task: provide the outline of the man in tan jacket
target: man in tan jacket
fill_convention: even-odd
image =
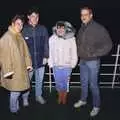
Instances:
[[[1,86],[10,91],[10,111],[13,113],[17,113],[17,112],[19,109],[19,101],[18,99],[22,91],[26,91],[22,94],[23,100],[23,104],[24,106],[28,106],[29,105],[28,100],[28,90],[30,87],[30,83],[28,75],[28,71],[31,71],[32,69],[32,64],[29,53],[28,48],[21,34],[21,31],[23,27],[23,17],[19,15],[16,15],[12,20],[11,24],[8,29],[8,31],[1,37],[0,42],[0,54],[1,72]]]

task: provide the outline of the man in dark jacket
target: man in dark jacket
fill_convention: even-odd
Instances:
[[[45,69],[45,65],[47,62],[49,52],[48,43],[48,32],[46,28],[45,27],[45,26],[38,24],[39,20],[39,13],[37,9],[31,9],[28,14],[27,16],[28,18],[28,24],[24,26],[23,30],[23,34],[24,38],[26,41],[29,48],[29,50],[31,54],[33,65],[34,70],[31,72],[30,73],[30,77],[31,79],[33,75],[33,71],[35,74],[35,91],[36,101],[37,101],[42,104],[46,103],[45,102],[45,101],[42,96],[42,86],[44,74]]]
[[[90,116],[94,116],[97,115],[100,109],[100,96],[98,84],[98,76],[100,65],[100,57],[105,55],[109,53],[112,47],[112,41],[107,31],[104,27],[93,20],[93,14],[91,9],[87,7],[85,7],[81,9],[81,18],[82,24],[77,36],[77,41],[78,55],[80,58],[80,71],[81,89],[81,96],[80,100],[76,103],[74,105],[75,108],[77,108],[81,106],[86,104],[87,99],[88,95],[88,83],[90,84],[90,88],[92,93],[93,101],[93,108],[91,112],[90,111]]]

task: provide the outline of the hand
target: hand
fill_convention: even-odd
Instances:
[[[28,66],[27,69],[28,71],[32,71],[34,69],[30,66]]]
[[[49,68],[53,68],[53,65],[49,57],[48,60],[48,64]]]
[[[43,58],[43,65],[47,64],[48,63],[48,59],[47,58]]]

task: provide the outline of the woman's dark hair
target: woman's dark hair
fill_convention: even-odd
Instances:
[[[15,23],[16,20],[19,19],[24,23],[24,15],[18,15],[18,14],[14,16],[11,21],[13,23]]]
[[[58,27],[56,28],[64,26],[65,28],[65,25],[63,21],[60,21],[56,23],[56,27]]]

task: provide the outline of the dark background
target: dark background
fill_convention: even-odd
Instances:
[[[29,8],[33,7],[31,6],[36,6],[40,8],[40,23],[45,25],[48,29],[50,36],[51,34],[51,29],[54,24],[59,20],[66,20],[70,22],[75,26],[76,30],[78,30],[80,26],[81,23],[80,18],[80,8],[85,5],[87,5],[93,8],[94,12],[94,16],[95,20],[104,25],[108,30],[110,34],[113,41],[113,48],[111,54],[105,57],[102,58],[102,64],[114,64],[116,59],[116,57],[111,57],[111,55],[116,53],[118,43],[119,45],[120,37],[120,5],[118,0],[15,0],[17,1],[9,0],[0,0],[0,37],[7,29],[11,19],[15,14],[22,13],[26,14]],[[16,116],[12,115],[9,111],[9,101],[8,92],[4,91],[0,88],[0,119],[9,120],[25,120],[23,119],[30,120],[66,120],[119,120],[120,116],[120,89],[105,89],[101,89],[101,102],[102,102],[100,114],[94,118],[89,118],[89,113],[92,108],[91,103],[91,98],[89,97],[87,106],[76,110],[76,109],[73,108],[73,104],[79,99],[80,95],[80,89],[70,89],[69,95],[68,98],[68,105],[63,106],[57,104],[57,98],[56,100],[57,95],[54,91],[54,89],[53,88],[51,94],[49,90],[50,89],[45,89],[43,94],[46,100],[47,100],[47,104],[43,105],[37,104],[34,98],[34,89],[32,89],[30,97],[30,105],[27,109],[22,107],[22,101],[21,104],[21,108],[17,115]],[[102,67],[101,65],[100,74],[105,73],[113,73],[114,69],[114,65],[113,67]],[[101,75],[100,80],[102,82],[112,82],[112,80],[113,76],[111,75],[107,76]],[[71,78],[71,82],[79,82],[79,76],[80,75],[76,76],[73,75]],[[78,71],[79,67],[77,66],[73,71],[73,73],[80,72]],[[120,81],[119,76],[116,76],[116,82],[118,82],[120,87]],[[79,88],[80,86],[79,84],[71,84],[70,83],[71,87],[74,85]],[[49,82],[49,77],[47,74],[45,78],[46,80],[45,81]],[[117,73],[120,73],[120,70],[118,66],[117,71]],[[48,72],[48,67],[46,67],[46,72]],[[111,83],[108,86],[111,88]],[[107,87],[107,85],[103,84],[102,85]],[[44,84],[48,86],[50,84]]]
[[[92,8],[93,10],[94,15],[94,19],[98,22],[104,25],[108,30],[113,41],[113,48],[110,54],[110,55],[103,57],[101,62],[105,64],[114,64],[116,59],[116,57],[111,57],[111,54],[116,54],[117,50],[117,47],[119,43],[120,35],[120,7],[119,0],[17,0],[15,1],[1,0],[0,9],[0,35],[4,35],[3,34],[7,29],[11,19],[15,14],[25,14],[25,16],[27,12],[31,7],[35,7],[39,8],[40,14],[40,24],[44,24],[48,29],[49,35],[51,35],[53,25],[59,20],[65,20],[71,22],[78,32],[81,22],[80,19],[80,8],[84,6],[88,6]],[[114,65],[113,67],[101,67],[101,69],[100,73],[113,73],[114,69]],[[102,81],[112,81],[112,76],[101,76]],[[77,67],[72,71],[74,72],[78,72],[79,67]],[[73,76],[72,75],[73,80],[79,81],[79,79]],[[119,73],[120,71],[119,67],[118,69],[117,67],[117,73]],[[116,79],[119,80],[119,76],[118,75]]]
[[[119,43],[120,33],[119,35],[120,17],[120,5],[118,0],[15,0],[17,1],[10,0],[12,1],[6,0],[1,0],[0,9],[0,29],[1,36],[7,28],[9,24],[12,17],[16,14],[20,13],[26,14],[28,10],[29,9],[34,6],[38,7],[40,10],[40,23],[45,25],[48,29],[50,35],[51,33],[51,29],[54,24],[59,20],[65,20],[69,21],[75,26],[77,30],[80,26],[80,8],[87,5],[88,6],[94,9],[94,16],[95,20],[99,22],[105,26],[109,31],[111,35],[112,39],[115,44],[117,44]]]

